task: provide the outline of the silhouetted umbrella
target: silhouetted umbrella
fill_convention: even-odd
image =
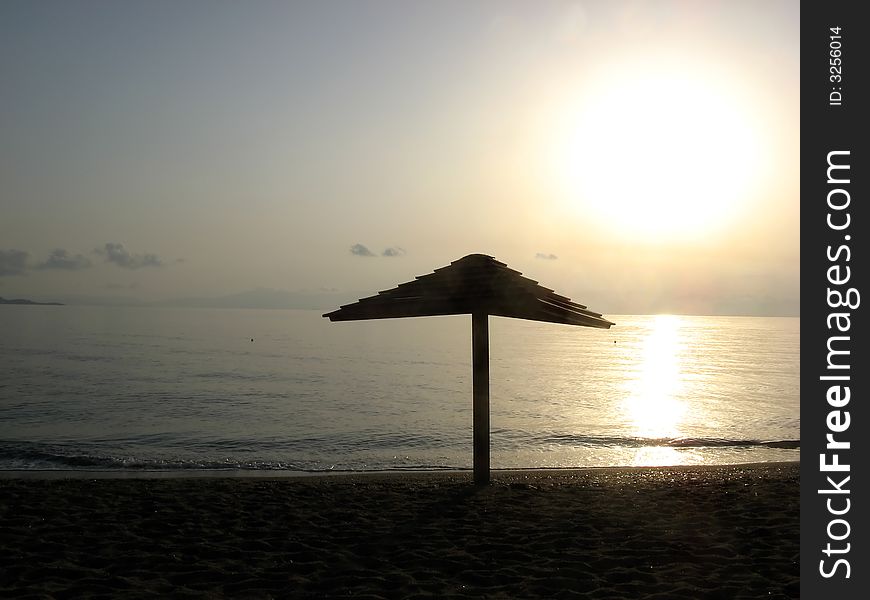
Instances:
[[[466,314],[472,314],[473,378],[473,451],[474,479],[476,483],[487,483],[489,479],[490,457],[489,426],[489,360],[488,315],[608,329],[613,323],[585,307],[538,284],[490,256],[481,254],[471,254],[433,272],[354,303],[342,306],[338,310],[322,315],[332,321],[345,321],[390,318]]]

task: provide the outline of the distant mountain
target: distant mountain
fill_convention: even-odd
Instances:
[[[159,301],[147,301],[127,296],[109,296],[61,295],[57,299],[63,302],[44,302],[20,299],[10,300],[0,298],[0,304],[55,305],[131,307],[176,307],[221,308],[278,309],[307,309],[328,311],[336,309],[340,305],[352,302],[371,293],[325,291],[311,292],[294,292],[261,288],[218,297],[194,297],[171,299]]]
[[[206,308],[240,308],[263,309],[303,309],[330,310],[336,308],[341,304],[347,304],[366,294],[331,292],[290,292],[285,290],[257,289],[219,297],[181,298],[158,302],[152,305]]]
[[[60,306],[64,304],[55,302],[37,302],[32,300],[24,299],[7,299],[0,297],[0,304],[21,305],[49,305]]]
[[[148,304],[139,299],[125,296],[110,296],[71,294],[57,294],[52,297],[64,305],[77,306],[125,306],[144,306]],[[41,298],[42,301],[47,298]]]

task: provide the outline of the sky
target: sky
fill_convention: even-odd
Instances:
[[[299,293],[370,294],[436,269],[471,252],[489,254],[544,285],[606,314],[645,313],[799,315],[799,3],[795,1],[382,1],[338,2],[152,0],[3,0],[0,11],[0,297],[131,297],[147,301],[228,295],[261,288]]]

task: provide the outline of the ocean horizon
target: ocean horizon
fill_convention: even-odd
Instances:
[[[7,306],[0,310],[0,355],[5,373],[0,382],[0,470],[42,470],[131,472],[254,471],[309,473],[337,471],[462,470],[472,468],[471,383],[471,317],[466,316],[331,323],[313,310],[46,306]],[[601,330],[490,317],[491,447],[493,469],[727,464],[800,460],[799,381],[800,319],[795,317],[734,317],[659,315],[606,315],[617,326]]]

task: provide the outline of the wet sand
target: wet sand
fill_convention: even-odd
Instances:
[[[491,487],[474,488],[470,473],[429,473],[348,475],[296,478],[0,478],[0,597],[372,598],[656,598],[777,599],[799,597],[799,462],[715,467],[673,467],[495,472]]]

